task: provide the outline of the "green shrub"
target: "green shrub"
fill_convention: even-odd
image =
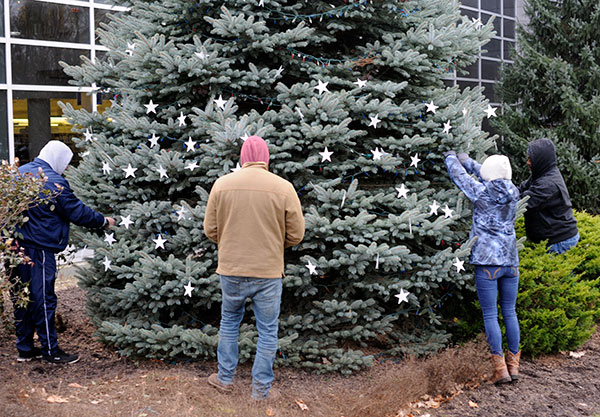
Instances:
[[[16,243],[14,233],[17,226],[27,221],[26,211],[30,206],[44,203],[44,198],[50,196],[49,190],[44,191],[45,177],[41,176],[23,175],[19,173],[17,165],[9,164],[5,161],[1,161],[0,166],[0,214],[0,326],[13,322],[7,313],[10,308],[8,304],[9,294],[13,288],[13,282],[9,279],[12,269],[21,263],[29,261],[20,247]],[[18,304],[23,305],[28,301],[26,290],[13,291]]]
[[[516,309],[521,329],[521,348],[524,353],[534,356],[541,354],[575,349],[586,341],[594,332],[600,316],[600,217],[591,215],[585,212],[575,212],[581,239],[576,247],[561,255],[547,254],[545,241],[538,244],[526,241],[523,249],[519,251],[520,263],[520,281]],[[453,330],[455,340],[462,341],[483,330],[483,321],[477,300],[461,305]],[[519,219],[516,226],[518,239],[525,235],[523,219]],[[500,323],[504,333],[503,323],[500,316]]]
[[[520,283],[516,309],[521,328],[521,345],[523,352],[533,355],[575,349],[586,341],[594,333],[600,313],[600,218],[584,212],[575,212],[581,239],[578,246],[561,255],[547,254],[545,242],[537,244],[526,242],[524,248],[520,252]],[[521,219],[517,224],[517,232],[519,236],[524,235],[524,223]]]

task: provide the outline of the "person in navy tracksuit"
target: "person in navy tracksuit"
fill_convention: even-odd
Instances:
[[[58,346],[55,322],[55,312],[57,305],[57,299],[54,289],[56,270],[55,254],[65,249],[68,242],[70,223],[89,228],[109,227],[114,225],[114,218],[106,217],[83,204],[73,193],[68,182],[62,175],[74,155],[67,145],[58,141],[50,141],[41,151],[37,158],[19,168],[21,174],[39,175],[41,169],[47,179],[45,186],[52,194],[48,202],[30,208],[25,214],[28,219],[24,224],[17,228],[17,241],[32,262],[18,265],[15,269],[15,281],[21,285],[29,285],[29,303],[24,307],[15,306],[14,314],[17,337],[18,361],[26,361],[41,357],[51,363],[73,363],[80,359],[77,355],[64,353]],[[37,332],[41,349],[34,346],[33,333]]]

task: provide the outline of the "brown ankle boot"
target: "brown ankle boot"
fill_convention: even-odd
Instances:
[[[508,372],[504,356],[493,354],[492,353],[491,358],[494,370],[494,372],[491,381],[497,385],[506,383],[511,382],[511,378]]]
[[[516,354],[511,353],[513,352],[508,351],[506,358],[506,362],[508,371],[512,381],[518,381],[518,371],[521,353],[521,350]]]

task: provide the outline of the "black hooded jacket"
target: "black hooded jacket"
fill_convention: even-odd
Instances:
[[[530,196],[527,205],[527,210],[524,216],[527,238],[536,243],[547,239],[549,244],[560,242],[575,236],[578,231],[576,221],[573,215],[570,197],[563,178],[556,165],[556,155],[554,145],[550,140],[545,138],[532,141],[529,145],[528,154],[531,161],[531,176],[518,187],[522,196]]]

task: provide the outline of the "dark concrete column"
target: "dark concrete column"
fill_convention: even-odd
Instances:
[[[40,151],[51,139],[50,108],[50,100],[47,98],[28,98],[27,101],[28,125],[28,132],[29,140],[28,146],[30,161],[37,157]]]

